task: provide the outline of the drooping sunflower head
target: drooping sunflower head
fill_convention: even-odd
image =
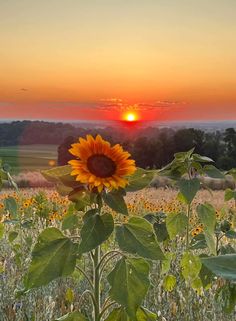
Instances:
[[[72,167],[71,175],[76,176],[76,180],[80,182],[88,185],[90,189],[97,188],[100,193],[106,186],[109,190],[123,188],[128,184],[127,176],[132,175],[136,169],[134,160],[130,159],[130,154],[126,151],[118,144],[112,146],[99,135],[94,138],[90,135],[87,135],[86,139],[80,138],[78,143],[74,143],[69,151],[76,159],[71,160],[68,162]]]

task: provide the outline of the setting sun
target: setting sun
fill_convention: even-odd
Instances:
[[[125,113],[124,119],[129,122],[132,122],[137,121],[137,115],[135,113],[131,112],[130,112],[126,114]]]

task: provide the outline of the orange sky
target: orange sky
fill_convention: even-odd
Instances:
[[[29,0],[9,0],[0,2],[0,118],[73,119],[119,119],[126,110],[135,110],[142,119],[196,120],[201,119],[236,119],[236,22],[235,18],[236,0],[126,0],[95,0],[91,1],[77,0],[43,0],[39,1]]]

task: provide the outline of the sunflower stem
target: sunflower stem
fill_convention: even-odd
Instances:
[[[100,321],[100,271],[99,267],[100,257],[100,246],[99,246],[95,249],[94,258],[94,263],[93,267],[94,277],[94,296],[95,300],[94,311],[94,321]]]
[[[100,321],[101,319],[100,313],[101,307],[101,302],[100,283],[100,271],[101,251],[101,246],[99,246],[94,250],[93,261],[93,279],[94,285],[93,283],[94,291],[94,296],[95,300],[94,309],[94,321]],[[98,209],[99,215],[101,215],[102,205],[102,199],[100,194],[99,193],[97,197]]]

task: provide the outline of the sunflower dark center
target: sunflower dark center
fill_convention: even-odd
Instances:
[[[116,169],[116,165],[114,161],[108,157],[104,155],[100,154],[97,154],[90,156],[87,161],[87,166],[90,172],[96,176],[99,177],[104,178],[112,176],[115,173]]]

